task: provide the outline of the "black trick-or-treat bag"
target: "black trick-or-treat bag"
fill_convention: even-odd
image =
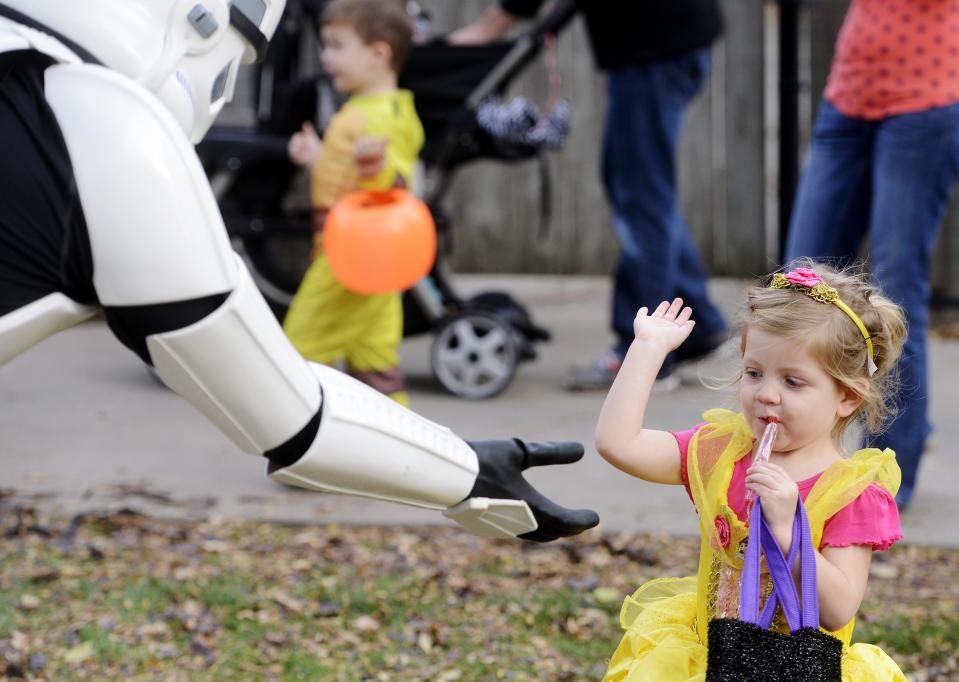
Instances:
[[[788,558],[784,556],[762,516],[760,501],[757,499],[751,513],[749,538],[745,555],[740,597],[740,617],[713,619],[708,628],[707,682],[841,682],[842,642],[819,629],[819,614],[815,555],[808,521],[802,501],[798,501],[793,530],[793,539]],[[760,552],[765,555],[773,589],[761,613],[758,608],[760,588]],[[777,604],[781,605],[790,630],[789,635],[769,630]],[[794,563],[798,551],[801,564],[801,604],[790,568]]]

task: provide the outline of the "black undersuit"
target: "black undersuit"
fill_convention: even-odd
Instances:
[[[0,317],[52,293],[61,292],[79,303],[96,305],[97,299],[93,284],[93,264],[89,239],[70,159],[62,133],[44,94],[44,73],[55,61],[34,50],[0,53]]]

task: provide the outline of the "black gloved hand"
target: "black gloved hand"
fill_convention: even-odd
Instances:
[[[541,494],[526,481],[521,472],[530,467],[557,464],[571,464],[581,459],[584,453],[583,445],[575,442],[526,443],[518,439],[467,442],[477,454],[479,465],[479,473],[472,490],[466,499],[477,497],[523,500],[527,503],[538,523],[538,528],[519,537],[530,541],[547,542],[563,537],[575,535],[598,524],[599,516],[594,510],[571,510],[556,504]]]

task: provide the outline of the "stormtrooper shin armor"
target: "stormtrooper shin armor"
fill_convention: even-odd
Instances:
[[[304,361],[289,344],[241,262],[230,249],[223,223],[204,173],[189,142],[199,141],[233,90],[238,64],[260,55],[284,8],[281,0],[88,0],[81,11],[73,0],[0,0],[0,52],[29,50],[48,55],[55,63],[44,71],[44,95],[64,138],[89,239],[96,300],[119,339],[154,365],[162,379],[215,423],[241,450],[268,456],[270,477],[289,484],[441,509],[477,533],[505,538],[533,531],[537,525],[525,501],[467,499],[478,473],[477,455],[462,439],[343,374]],[[57,292],[0,317],[0,363],[50,334],[88,317],[96,308],[80,304]]]

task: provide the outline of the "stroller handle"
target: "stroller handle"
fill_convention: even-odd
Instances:
[[[540,19],[536,21],[534,25],[528,33],[535,39],[542,40],[545,36],[558,33],[570,21],[577,10],[577,0],[557,0],[554,6]]]

